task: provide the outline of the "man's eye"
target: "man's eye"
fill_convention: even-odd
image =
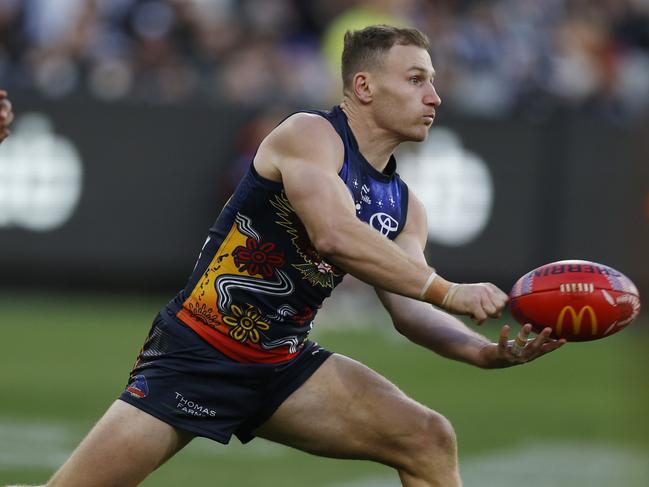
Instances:
[[[410,77],[410,82],[414,84],[420,84],[421,82],[421,78],[419,77],[412,77],[411,79]]]

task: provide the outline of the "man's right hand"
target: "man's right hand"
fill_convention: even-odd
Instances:
[[[442,307],[447,311],[451,313],[470,316],[476,321],[478,325],[483,323],[487,318],[499,318],[508,301],[508,295],[491,283],[477,283],[473,284],[457,284],[448,291],[448,297]]]

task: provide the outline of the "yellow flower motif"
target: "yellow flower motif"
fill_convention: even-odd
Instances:
[[[260,335],[259,330],[268,330],[271,325],[261,320],[261,312],[253,306],[248,304],[246,309],[242,310],[238,305],[231,305],[232,316],[224,316],[223,321],[232,327],[229,331],[229,335],[239,342],[245,343],[248,339],[254,343],[259,343],[260,339]]]

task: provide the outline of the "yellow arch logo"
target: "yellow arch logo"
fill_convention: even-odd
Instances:
[[[591,329],[591,334],[594,336],[597,332],[598,324],[597,317],[592,307],[588,305],[582,307],[577,314],[573,306],[568,305],[563,307],[558,316],[556,326],[556,334],[561,335],[562,330],[566,315],[566,314],[570,314],[572,318],[573,334],[577,336],[580,332],[583,319],[586,313],[588,313],[590,317]]]

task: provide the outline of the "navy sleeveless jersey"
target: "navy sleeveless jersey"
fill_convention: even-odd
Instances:
[[[296,356],[306,342],[317,310],[344,276],[344,272],[323,258],[313,246],[302,223],[288,201],[281,183],[270,181],[259,175],[252,164],[212,227],[187,285],[167,306],[165,315],[174,317],[191,328],[222,353],[237,361],[249,363],[275,363],[287,361]],[[369,224],[387,238],[394,239],[401,231],[406,221],[409,191],[396,172],[396,161],[392,156],[383,174],[372,167],[360,152],[345,115],[338,106],[329,111],[309,111],[328,119],[344,143],[344,160],[339,175],[349,190],[354,202],[358,218]],[[305,185],[318,183],[306,180]]]

